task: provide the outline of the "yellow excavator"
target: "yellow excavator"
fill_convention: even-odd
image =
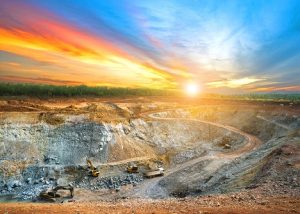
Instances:
[[[94,167],[91,161],[92,160],[87,159],[87,164],[91,171],[91,175],[94,177],[98,177],[100,173],[97,169],[98,168]]]
[[[138,173],[138,166],[134,164],[132,164],[127,167],[127,172],[130,173]]]

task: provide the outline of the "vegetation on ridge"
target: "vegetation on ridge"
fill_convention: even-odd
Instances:
[[[113,88],[102,86],[92,87],[83,85],[75,86],[61,86],[53,85],[31,84],[24,84],[0,83],[0,94],[3,96],[27,96],[50,97],[54,97],[59,96],[64,97],[87,96],[98,96],[102,97],[109,96],[132,96],[130,95],[137,96],[148,96],[169,95],[173,93],[168,90],[164,90],[141,88]]]
[[[0,96],[22,96],[45,97],[73,97],[84,96],[107,97],[114,97],[137,96],[182,96],[183,92],[172,90],[161,89],[135,88],[123,88],[100,86],[93,87],[84,85],[74,86],[42,85],[44,84],[14,83],[0,83]],[[234,100],[245,100],[268,101],[281,101],[300,102],[300,93],[250,93],[248,94],[236,94],[232,95],[210,94],[202,94],[201,98],[223,99]]]

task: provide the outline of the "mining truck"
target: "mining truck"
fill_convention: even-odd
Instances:
[[[144,173],[144,176],[147,178],[152,178],[160,176],[163,176],[164,174],[164,169],[161,167],[158,168],[158,169],[150,171]]]

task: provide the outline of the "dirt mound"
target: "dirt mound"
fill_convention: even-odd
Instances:
[[[41,113],[39,116],[39,120],[47,123],[51,125],[58,125],[64,123],[64,118],[54,113],[50,113],[48,112],[46,113]]]
[[[5,112],[28,112],[41,111],[45,111],[50,109],[46,107],[46,106],[32,102],[29,102],[21,100],[10,100],[6,101],[0,100],[0,111]]]

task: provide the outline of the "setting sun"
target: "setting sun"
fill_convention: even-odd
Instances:
[[[185,93],[190,96],[196,96],[199,92],[199,85],[195,83],[190,83],[186,85],[185,88]]]

